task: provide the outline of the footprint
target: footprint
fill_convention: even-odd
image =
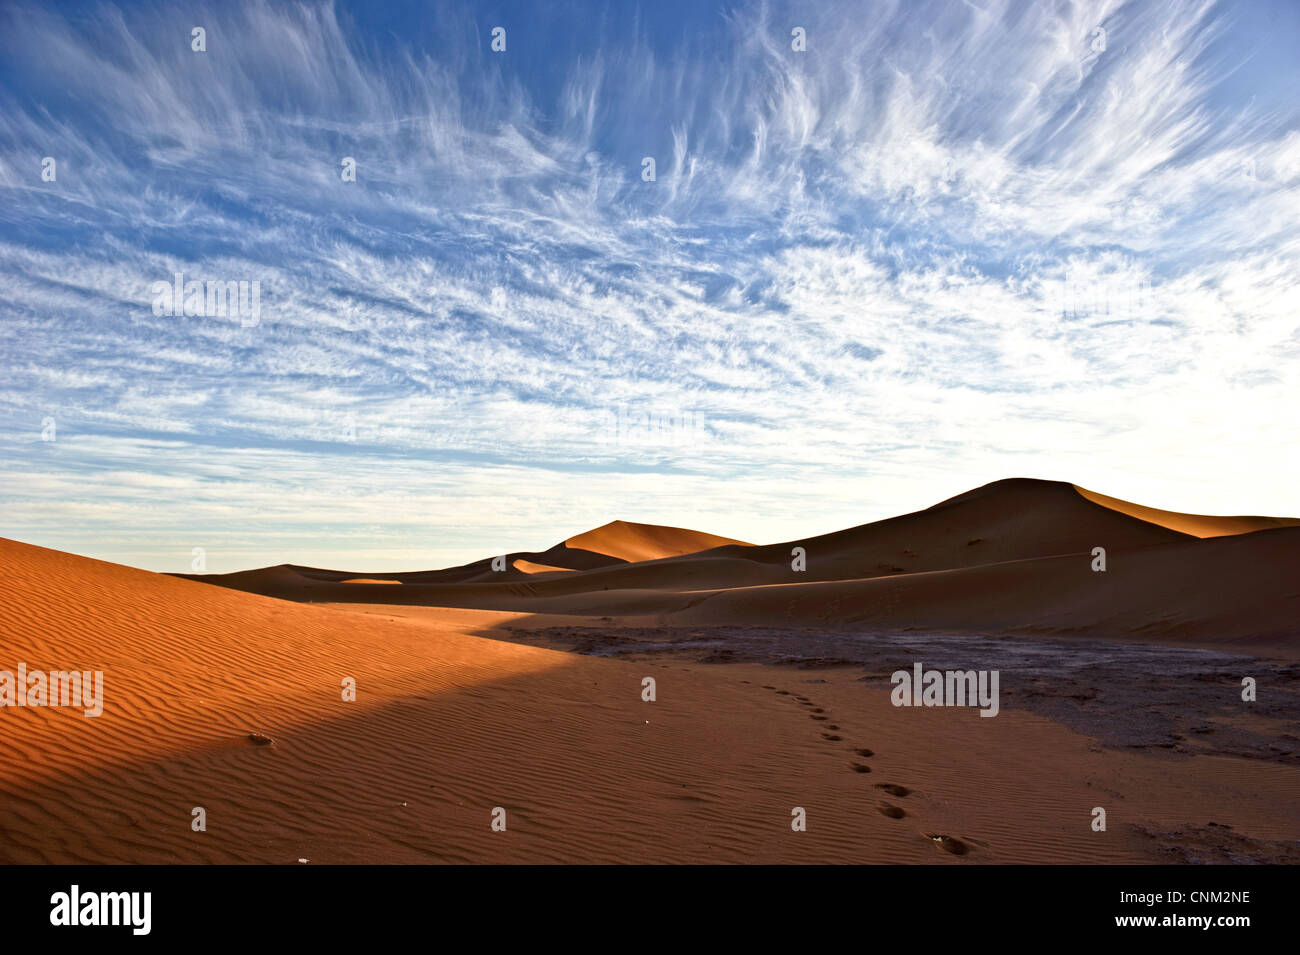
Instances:
[[[828,724],[826,728],[830,730],[834,730],[836,731],[840,729],[839,725],[833,724]],[[826,719],[826,717],[818,717],[814,716],[813,718],[818,719]]]
[[[773,690],[777,689],[773,686],[769,685],[763,685],[762,688],[765,689],[769,690]]]
[[[817,713],[823,713],[825,712],[824,708],[819,707],[815,707],[812,711],[812,712]]]
[[[906,797],[911,794],[912,790],[900,785],[887,783],[878,783],[875,787],[881,789],[891,795],[900,798]]]
[[[817,721],[824,721],[828,719],[825,715],[810,714],[810,719]]]
[[[969,847],[962,841],[953,837],[941,834],[936,835],[926,833],[927,837],[949,853],[960,856],[965,854],[969,851]]]
[[[790,691],[783,690],[780,690],[776,691],[779,695],[792,695]]]
[[[250,733],[247,738],[253,743],[258,746],[268,746],[273,745],[273,739],[265,735],[254,733]]]
[[[868,758],[875,756],[874,751],[864,748],[854,749],[854,751],[857,755]]]
[[[841,741],[842,737],[836,734],[826,733],[822,734],[823,739],[830,741]]]
[[[796,695],[796,699],[802,702],[809,702],[809,698],[804,696],[800,696]]]
[[[864,764],[856,763],[852,763],[851,766],[854,772],[863,774],[872,772],[870,767]]]
[[[883,803],[877,808],[880,813],[890,818],[897,819],[902,818],[906,816],[906,811],[899,807],[887,803]]]

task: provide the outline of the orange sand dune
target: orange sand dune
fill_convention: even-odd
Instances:
[[[1142,520],[1201,538],[1234,535],[1279,527],[1300,525],[1300,518],[1284,518],[1253,516],[1216,516],[1192,514],[1164,510],[1132,503],[1075,486],[1078,493],[1093,502]]]
[[[726,545],[751,546],[742,542],[712,534],[675,527],[634,523],[617,520],[564,541],[564,546],[603,554],[629,562],[648,561],[694,553]]]
[[[526,574],[533,575],[556,574],[554,573],[566,574],[575,572],[570,568],[558,567],[536,563],[521,559],[517,559],[512,562],[512,566],[517,570]]]
[[[1028,713],[1008,712],[991,721],[968,709],[899,709],[851,672],[581,658],[481,637],[517,617],[481,611],[430,611],[415,619],[291,603],[0,540],[0,668],[95,669],[105,672],[104,715],[89,719],[63,708],[0,707],[0,863],[61,862],[199,863],[514,862],[1140,862],[1166,858],[1139,828],[1226,825],[1255,840],[1296,840],[1294,768],[1273,763],[1210,757],[1176,763],[1097,748],[1091,740]],[[1100,836],[1087,823],[1100,797],[1110,809],[1110,832]],[[506,809],[506,832],[489,827],[494,806]],[[640,698],[645,676],[657,679],[657,701]],[[793,808],[807,812],[807,832],[791,831]],[[355,679],[357,701],[343,702],[340,686]],[[192,830],[193,809],[206,811],[206,832]],[[970,850],[962,856],[942,850],[956,838]]]

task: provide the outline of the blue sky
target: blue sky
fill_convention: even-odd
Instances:
[[[1300,341],[1300,68],[1296,3],[954,3],[770,4],[506,4],[8,4],[0,12],[0,535],[157,570],[189,570],[195,546],[214,572],[288,561],[365,570],[425,568],[550,543],[612,519],[673,523],[762,542],[827,531],[911,510],[1001,476],[1058,478],[1161,507],[1220,513],[1298,513]],[[259,313],[251,315],[156,314],[157,288],[181,271],[186,281],[259,283]],[[493,28],[505,28],[505,52],[491,50]],[[192,28],[205,30],[206,51],[192,50]]]

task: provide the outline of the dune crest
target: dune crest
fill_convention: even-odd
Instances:
[[[513,568],[523,573],[532,575],[551,574],[555,573],[566,574],[576,572],[573,568],[553,566],[537,563],[520,558],[512,562]]]
[[[1138,504],[1112,497],[1075,485],[1075,490],[1089,501],[1147,522],[1160,525],[1180,532],[1202,538],[1236,535],[1286,526],[1300,526],[1300,518],[1283,518],[1259,516],[1224,516],[1204,515],[1170,511]]]
[[[644,524],[616,520],[565,540],[563,546],[601,554],[629,562],[638,562],[679,556],[728,545],[753,546],[740,541],[703,532],[671,526]]]

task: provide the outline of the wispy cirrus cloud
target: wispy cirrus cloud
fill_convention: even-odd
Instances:
[[[290,559],[391,569],[480,557],[482,533],[513,547],[537,547],[611,517],[681,523],[761,541],[876,519],[1012,473],[1064,478],[1160,505],[1205,510],[1291,510],[1296,473],[1300,155],[1297,108],[1267,90],[1300,72],[1255,6],[1174,3],[894,4],[633,11],[508,6],[489,14],[446,5],[380,24],[365,6],[249,3],[193,8],[94,6],[71,17],[21,5],[5,9],[0,77],[0,445],[4,534],[159,569],[186,570],[191,546],[209,546],[212,570]],[[186,279],[260,282],[261,318],[155,315],[154,283]],[[506,52],[488,48],[494,25],[508,28]],[[190,49],[193,26],[205,27],[207,51]],[[791,50],[792,27],[805,28],[807,51]],[[57,180],[41,180],[43,158],[57,161]],[[356,182],[340,177],[344,157],[356,160]]]

